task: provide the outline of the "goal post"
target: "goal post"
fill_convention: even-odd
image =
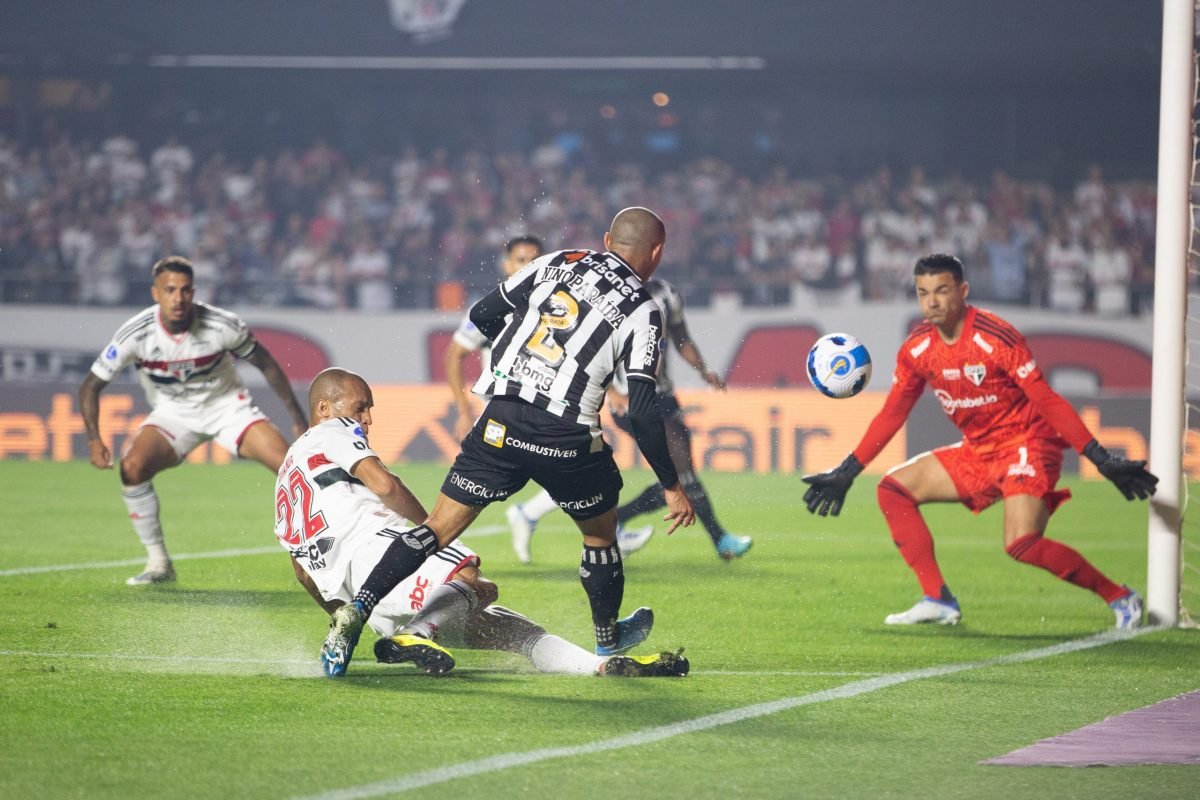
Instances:
[[[1192,117],[1195,104],[1195,0],[1164,0],[1160,100],[1151,401],[1150,468],[1161,480],[1150,506],[1148,531],[1147,610],[1149,623],[1175,627],[1180,621],[1181,532],[1186,491],[1183,464],[1186,418],[1185,369],[1187,333],[1187,261],[1191,235]]]

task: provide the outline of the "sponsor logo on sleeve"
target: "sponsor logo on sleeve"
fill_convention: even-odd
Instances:
[[[662,343],[659,337],[659,330],[657,325],[651,325],[649,328],[649,333],[644,355],[644,359],[643,364],[648,365],[654,362],[662,348]]]
[[[1017,368],[1016,372],[1018,379],[1023,379],[1029,376],[1037,367],[1035,359],[1030,359],[1029,361]]]
[[[110,344],[106,350],[104,354],[104,358],[110,361],[115,360],[118,354],[118,350],[115,344]]]
[[[977,331],[972,338],[973,342],[988,354],[992,354],[994,350],[993,346],[986,341]]]

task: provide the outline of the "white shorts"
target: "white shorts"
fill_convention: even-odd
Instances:
[[[247,430],[256,423],[268,421],[267,417],[255,404],[248,391],[242,390],[217,399],[198,410],[180,409],[164,404],[153,410],[143,423],[142,427],[153,427],[169,442],[181,461],[194,449],[202,443],[211,439],[233,455],[238,456],[238,449]]]
[[[381,636],[392,636],[423,608],[426,600],[435,587],[451,581],[460,570],[470,566],[476,567],[481,563],[478,555],[466,545],[456,542],[428,557],[419,569],[403,581],[379,602],[368,621],[369,625]],[[372,533],[366,535],[349,556],[349,563],[343,567],[345,578],[335,593],[322,592],[326,600],[350,601],[381,559],[384,552],[395,540],[395,535]],[[392,526],[392,531],[405,530],[411,526]],[[330,564],[335,569],[342,565]]]

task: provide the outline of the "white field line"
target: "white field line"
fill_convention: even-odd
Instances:
[[[108,561],[23,567],[4,570],[0,570],[0,577],[7,577],[55,572],[134,566],[141,566],[145,564],[145,557],[140,558]],[[232,549],[195,553],[175,554],[170,557],[175,561],[233,557],[283,552],[279,546],[250,548]]]
[[[66,571],[71,571],[136,566],[145,565],[145,557],[132,559],[23,567],[0,570],[0,577],[8,577]],[[251,548],[231,549],[193,553],[176,554],[171,556],[173,561],[220,558],[283,553],[282,548],[277,545]],[[507,525],[482,526],[468,533],[474,537],[492,536],[508,531]]]
[[[190,664],[235,664],[281,666],[317,666],[317,659],[280,659],[202,656],[176,656],[132,654],[81,653],[0,650],[0,657],[37,658],[60,658],[135,661]]]
[[[1111,631],[1046,647],[1023,651],[980,661],[942,665],[904,672],[887,674],[822,691],[743,707],[578,745],[513,752],[412,773],[381,781],[338,789],[297,799],[302,800],[352,800],[395,794],[461,779],[555,759],[587,755],[630,747],[636,747],[686,734],[775,714],[806,705],[851,698],[905,683],[988,667],[1023,663],[1103,646],[1162,629],[1156,626],[1129,631]]]
[[[277,666],[283,667],[310,666],[317,670],[317,658],[291,659],[236,657],[163,655],[106,653],[83,653],[42,651],[0,650],[0,657],[101,660],[190,664]],[[691,675],[722,676],[790,677],[831,677],[877,675],[881,673],[869,672],[794,671],[745,671],[693,670]],[[495,667],[456,667],[454,673],[497,672]],[[541,673],[515,669],[510,671],[527,677]]]

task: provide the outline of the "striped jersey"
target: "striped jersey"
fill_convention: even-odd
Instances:
[[[645,283],[646,288],[658,306],[664,318],[667,333],[684,322],[683,301],[677,289],[667,281],[654,277]],[[669,364],[668,349],[664,343],[662,355],[659,362],[656,391],[660,394],[671,394],[674,390],[674,385],[669,375]],[[614,378],[615,388],[623,394],[628,394],[628,388],[623,370],[619,368]]]
[[[926,385],[931,387],[951,422],[961,430],[968,445],[977,452],[987,452],[1028,437],[1058,439],[1058,433],[1039,413],[1023,391],[1030,383],[1042,379],[1042,375],[1024,338],[1012,325],[988,311],[968,306],[961,334],[954,344],[946,344],[932,324],[924,321],[910,334],[899,350],[891,393],[918,396]]]
[[[493,344],[491,369],[476,381],[473,391],[485,397],[515,396],[566,419],[597,429],[605,391],[619,364],[630,378],[657,382],[664,328],[660,309],[630,266],[615,253],[584,250],[566,250],[540,256],[500,285],[500,294],[513,310]]]
[[[190,328],[179,335],[171,334],[162,323],[158,306],[152,306],[135,315],[122,325],[92,365],[91,372],[103,381],[110,382],[128,365],[132,364],[152,409],[166,403],[183,411],[195,410],[226,394],[246,390],[230,353],[245,358],[255,350],[257,342],[244,322],[236,314],[196,301]]]

